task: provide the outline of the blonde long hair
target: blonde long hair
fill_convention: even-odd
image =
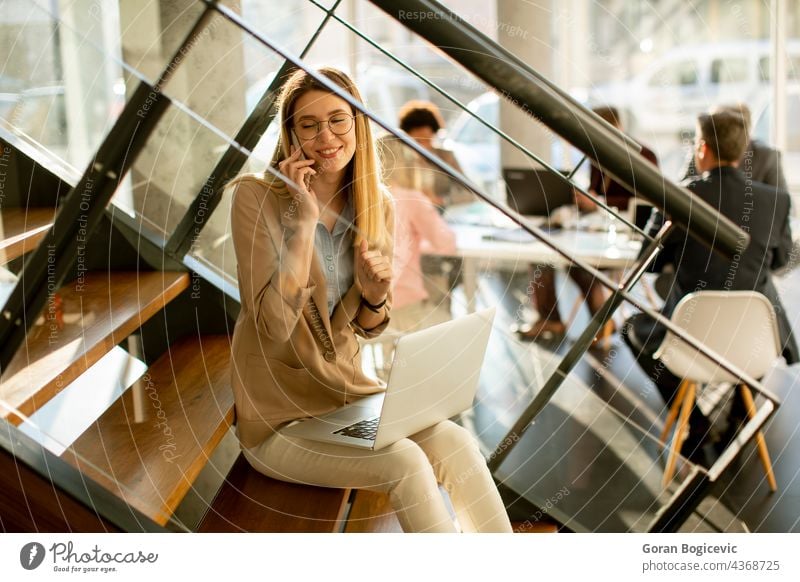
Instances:
[[[389,246],[389,231],[385,222],[385,205],[392,203],[381,178],[380,167],[368,118],[359,111],[353,111],[355,122],[356,151],[345,172],[345,186],[350,192],[353,201],[356,230],[353,243],[358,246],[364,237],[372,245],[382,247]],[[294,108],[298,99],[307,92],[316,90],[330,93],[329,89],[318,82],[303,69],[298,69],[285,81],[278,99],[278,118],[280,125],[280,136],[270,164],[273,169],[278,170],[278,164],[290,155],[290,131],[293,125]],[[343,71],[330,67],[322,67],[317,72],[338,86],[360,103],[364,102],[356,85]],[[247,174],[232,180],[231,185],[249,179],[256,179],[267,183],[270,192],[278,196],[288,196],[288,188],[284,182],[268,172],[260,174]]]

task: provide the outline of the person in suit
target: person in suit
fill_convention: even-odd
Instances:
[[[775,187],[780,190],[788,191],[787,183],[783,169],[780,152],[757,138],[752,137],[749,141],[739,161],[739,169],[751,180]],[[740,114],[749,134],[752,130],[751,111],[745,103],[718,106],[712,111],[728,111]],[[683,173],[683,181],[689,181],[698,177],[698,173],[695,164],[694,155],[690,155]]]
[[[561,318],[558,303],[555,269],[548,265],[531,265],[529,270],[531,277],[529,287],[532,301],[540,318],[530,326],[521,326],[517,328],[520,339],[527,340],[558,338],[566,332],[566,327]],[[615,207],[620,211],[627,210],[632,194],[627,188],[614,180],[599,167],[592,163],[588,192],[597,198],[604,199],[608,206]],[[591,314],[597,313],[605,301],[606,295],[602,285],[596,282],[591,274],[579,268],[572,267],[567,270],[570,278],[577,284]],[[602,106],[592,109],[594,113],[616,128],[622,131],[619,113],[616,108],[609,106]],[[591,199],[576,191],[575,202],[580,212],[587,213],[598,211],[598,205]],[[640,144],[642,156],[653,164],[658,165],[657,157],[652,150]],[[609,321],[603,335],[607,335],[615,331],[613,321]]]
[[[236,431],[245,457],[255,469],[274,479],[338,488],[359,488],[387,492],[404,531],[455,532],[455,527],[437,484],[442,483],[448,492],[463,530],[511,532],[510,521],[474,437],[451,421],[444,421],[375,452],[284,436],[280,429],[297,420],[323,414],[385,388],[363,373],[356,334],[367,338],[379,335],[388,326],[392,304],[394,211],[391,198],[382,183],[368,119],[301,69],[284,82],[279,101],[280,140],[270,164],[271,172],[240,176],[227,187],[232,196],[231,224],[237,267],[241,305],[232,340],[232,376],[236,415]],[[358,101],[363,101],[351,79],[336,69],[325,67],[318,72]]]
[[[697,241],[683,229],[674,229],[666,239],[657,264],[659,269],[671,264],[675,270],[675,278],[661,312],[668,318],[682,297],[698,290],[754,290],[766,296],[775,308],[784,358],[790,364],[798,361],[798,348],[770,272],[789,263],[792,240],[790,228],[790,197],[787,192],[756,182],[750,182],[738,167],[747,142],[747,126],[739,113],[721,109],[715,113],[699,115],[695,143],[695,165],[703,176],[686,185],[690,191],[751,235],[749,247],[736,254],[735,263],[715,253],[713,249]],[[653,356],[665,337],[667,329],[645,314],[639,313],[627,320],[622,331],[625,341],[631,348],[641,368],[652,378],[667,404],[671,404],[681,382],[658,360],[654,360]],[[701,446],[710,429],[708,419],[695,407],[690,422],[691,432],[683,449],[703,461]],[[653,235],[663,223],[663,215],[658,211],[652,217],[648,228]]]

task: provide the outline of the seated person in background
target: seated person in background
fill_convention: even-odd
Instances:
[[[739,162],[738,168],[744,173],[746,178],[772,186],[780,190],[788,191],[786,179],[783,171],[780,152],[758,139],[751,137]],[[748,133],[752,131],[751,113],[749,107],[743,103],[724,105],[714,108],[711,112],[727,111],[741,115]],[[688,160],[683,176],[683,180],[691,180],[699,176],[695,164],[694,153]]]
[[[614,207],[623,212],[628,209],[632,193],[624,186],[615,181],[600,168],[592,163],[590,176],[589,193],[598,198],[604,199],[606,204],[610,207]],[[614,107],[607,106],[594,108],[594,113],[619,130],[623,131],[618,110]],[[579,209],[584,212],[589,212],[597,210],[597,204],[588,197],[578,194],[576,198],[576,203]],[[655,153],[649,148],[640,143],[641,149],[640,155],[658,167],[658,161]]]
[[[424,284],[424,277],[421,266],[421,253],[426,250],[442,253],[451,253],[455,251],[455,236],[438,212],[435,206],[419,189],[419,172],[414,163],[415,153],[392,135],[386,135],[379,140],[384,181],[388,185],[395,202],[395,224],[393,308],[389,331],[408,332],[446,321],[450,318],[449,303],[435,304],[430,298]]]
[[[444,128],[444,121],[437,106],[431,102],[415,100],[404,104],[399,113],[399,127],[411,137],[422,147],[442,160],[459,172],[463,172],[454,154],[450,151],[436,145],[437,134]],[[419,168],[421,180],[420,189],[435,204],[441,208],[456,204],[475,201],[473,194],[455,182],[445,173],[421,157],[415,155],[411,161]]]
[[[444,127],[444,121],[437,106],[429,101],[414,100],[404,104],[399,113],[398,125],[424,149],[437,156],[456,170],[463,173],[461,168],[453,153],[436,145],[437,136]],[[419,188],[432,202],[441,214],[447,206],[475,201],[474,195],[449,177],[447,173],[434,166],[411,150],[412,156],[409,163],[417,168],[419,177]],[[437,305],[446,303],[449,311],[450,291],[457,286],[462,265],[459,259],[430,256],[423,256],[422,261],[422,271],[425,275],[425,286],[432,302]]]
[[[554,268],[547,265],[531,265],[531,282],[529,288],[540,319],[529,327],[519,329],[520,338],[525,340],[546,339],[564,334],[567,326],[562,322],[559,312]],[[598,167],[593,164],[591,168],[589,193],[598,198],[605,199],[607,205],[622,211],[627,210],[632,195],[626,187],[615,181]],[[606,295],[602,285],[596,282],[591,274],[581,269],[573,267],[568,270],[569,276],[575,281],[586,300],[589,311],[593,316],[601,308],[605,300]],[[596,114],[621,131],[622,129],[617,109],[613,107],[598,107],[593,110]],[[598,207],[594,201],[576,191],[575,201],[579,211],[585,213],[597,211]],[[655,153],[643,145],[640,154],[657,166],[658,162]],[[613,331],[613,321],[607,323],[607,333]]]
[[[747,128],[740,114],[727,111],[699,115],[695,143],[695,164],[702,176],[687,185],[689,190],[729,219],[749,232],[752,240],[739,259],[738,268],[732,268],[731,261],[717,254],[679,228],[674,229],[666,239],[658,263],[662,266],[671,262],[675,268],[675,280],[661,312],[668,319],[681,297],[698,290],[754,290],[766,296],[775,307],[784,359],[790,364],[798,361],[797,346],[770,272],[788,263],[792,242],[789,222],[790,210],[790,197],[788,193],[756,182],[750,183],[737,167],[747,144]],[[626,321],[622,333],[641,367],[653,380],[668,406],[674,398],[681,380],[670,373],[662,363],[652,358],[665,337],[666,329],[644,313],[638,313]],[[690,434],[683,448],[685,454],[699,462],[703,462],[702,444],[710,428],[708,419],[695,407],[690,420]],[[656,212],[650,220],[649,231],[653,235],[664,221],[661,212]]]

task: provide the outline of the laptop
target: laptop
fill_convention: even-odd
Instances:
[[[460,413],[471,407],[477,389],[479,377],[495,314],[494,307],[403,336],[397,342],[385,392],[369,396],[319,417],[307,419],[285,427],[280,432],[284,435],[372,450],[378,450]]]
[[[503,177],[506,184],[507,194],[507,205],[520,214],[530,216],[549,216],[557,207],[574,204],[574,196],[571,184],[558,175],[544,169],[507,169],[503,170]],[[562,175],[567,176],[569,172],[561,171]]]

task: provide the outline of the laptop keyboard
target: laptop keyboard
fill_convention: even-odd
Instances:
[[[333,433],[349,437],[367,440],[375,440],[379,423],[380,417],[377,417],[372,419],[363,420],[338,430]]]

